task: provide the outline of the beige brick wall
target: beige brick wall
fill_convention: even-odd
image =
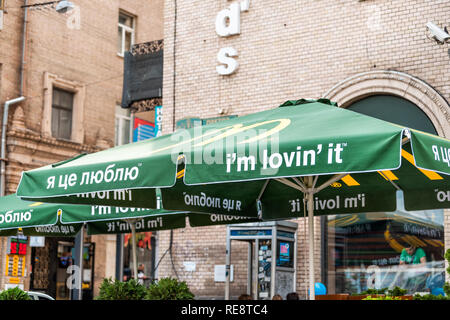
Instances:
[[[164,110],[163,131],[167,133],[173,131],[173,116],[176,120],[186,117],[208,117],[219,116],[218,109],[225,109],[227,114],[243,115],[275,107],[290,99],[321,97],[334,86],[345,79],[360,73],[381,70],[393,70],[403,72],[428,83],[436,94],[440,94],[447,102],[442,108],[435,108],[443,132],[448,131],[448,103],[450,99],[450,69],[448,45],[439,45],[427,38],[426,23],[431,21],[441,26],[449,25],[450,1],[387,1],[383,0],[363,1],[352,0],[338,1],[333,0],[311,1],[251,1],[249,11],[241,13],[241,33],[227,38],[219,37],[215,31],[215,19],[220,10],[227,8],[233,2],[224,0],[196,2],[179,0],[175,11],[175,1],[166,1],[164,9],[164,38],[165,44],[163,102]],[[220,249],[220,259],[211,262],[212,256],[205,260],[209,264],[223,264],[225,227],[194,229],[188,232],[175,231],[174,243],[190,241],[195,248],[203,243],[208,230],[216,230],[218,235],[208,240],[209,246]],[[218,64],[216,58],[218,50],[230,46],[238,51],[239,69],[231,76],[219,76],[215,69]],[[299,230],[298,285],[297,291],[305,297],[307,244],[303,240],[303,231]],[[196,293],[208,292],[204,279],[202,284],[186,279]],[[165,250],[168,232],[160,232],[161,252]],[[160,266],[160,276],[170,273],[167,261]],[[316,218],[316,249],[320,248],[319,222]],[[449,247],[449,220],[446,216],[446,248]],[[320,268],[320,255],[318,250],[315,255],[318,275]],[[211,274],[198,271],[197,276],[211,279]],[[223,287],[210,295],[223,295]],[[304,225],[299,218],[299,226]]]
[[[225,288],[224,282],[214,282],[214,269],[215,265],[225,265],[226,239],[226,226],[213,226],[211,227],[203,227],[179,229],[173,231],[172,257],[171,259],[169,251],[158,267],[158,278],[167,276],[176,277],[181,281],[186,281],[197,298],[206,297],[215,297],[223,299]],[[246,293],[247,277],[247,244],[243,242],[233,241],[231,255],[231,259],[234,270],[234,280],[230,286],[230,292],[231,296],[238,296],[243,293]],[[159,260],[169,247],[170,237],[170,231],[162,231],[158,233],[159,245]],[[196,264],[196,271],[186,271],[183,262],[192,262]]]
[[[352,75],[372,70],[397,70],[411,74],[429,83],[445,97],[449,99],[449,70],[447,46],[440,46],[426,38],[426,23],[431,20],[442,26],[448,24],[448,1],[437,1],[432,4],[428,1],[329,1],[301,1],[282,3],[251,2],[249,11],[241,13],[241,34],[225,38],[218,37],[215,32],[214,21],[218,12],[230,5],[230,1],[205,1],[200,5],[187,1],[178,1],[176,47],[176,120],[185,116],[201,115],[205,117],[218,115],[217,111],[220,107],[227,109],[230,114],[245,114],[277,106],[286,100],[304,97],[318,98],[338,82]],[[167,133],[172,130],[173,86],[173,60],[174,2],[167,2],[165,8],[165,19],[164,104],[165,108],[164,127]],[[215,70],[218,50],[226,46],[232,46],[238,51],[240,68],[233,76],[219,76]],[[373,12],[379,12],[379,18]]]
[[[9,123],[7,178],[7,194],[14,192],[19,181],[21,171],[41,166],[71,157],[84,151],[91,152],[114,145],[115,106],[120,103],[122,95],[123,69],[123,58],[117,55],[118,29],[118,15],[120,9],[136,17],[136,43],[163,39],[163,0],[138,1],[132,0],[80,0],[74,2],[76,9],[65,14],[59,14],[50,8],[28,11],[24,83],[24,102],[10,109],[10,121],[18,107],[23,109],[22,126],[14,127]],[[44,76],[46,72],[66,80],[78,83],[85,87],[84,114],[81,121],[83,130],[82,143],[66,142],[43,136],[42,131],[44,100]],[[22,0],[7,0],[3,31],[0,31],[0,99],[1,109],[6,100],[17,97],[19,93],[19,71],[21,58],[23,17]],[[98,283],[105,277],[114,276],[115,260],[115,237],[97,236],[92,239],[96,244],[96,290],[93,295],[98,294]],[[0,239],[0,274],[3,275],[5,243]],[[4,288],[5,277],[0,276],[0,289]]]
[[[135,1],[109,1],[103,0],[98,2],[86,1],[77,2],[79,8],[79,27],[70,28],[70,17],[76,14],[61,15],[53,11],[32,11],[29,15],[26,84],[26,94],[30,97],[25,107],[28,127],[36,131],[40,131],[40,108],[42,108],[43,72],[47,71],[62,78],[80,83],[86,87],[85,114],[83,125],[85,129],[85,136],[84,143],[95,145],[99,128],[103,128],[105,137],[113,143],[114,135],[114,124],[115,105],[120,103],[122,95],[123,69],[123,58],[117,55],[117,25],[119,9],[136,16],[136,43],[159,39],[163,36],[161,23],[154,17],[156,12],[162,12],[162,1],[151,1],[151,5],[147,4],[144,8]]]

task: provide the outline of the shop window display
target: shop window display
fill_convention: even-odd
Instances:
[[[417,292],[437,293],[441,291],[445,281],[444,248],[444,210],[405,211],[403,201],[403,195],[400,190],[397,194],[397,212],[365,213],[330,216],[326,218],[326,271],[326,280],[329,293],[343,293],[358,294],[370,288],[378,289],[399,287],[407,290],[409,294]],[[426,132],[438,134],[432,122],[422,110],[410,101],[394,95],[382,94],[365,97],[345,107],[350,110]]]
[[[139,282],[147,287],[155,277],[155,260],[154,243],[155,241],[153,232],[142,232],[140,233],[136,233],[137,257],[137,266]],[[133,272],[132,243],[131,244],[132,238],[131,234],[126,234],[124,237],[124,259],[123,280],[126,281],[134,277]]]
[[[432,293],[441,290],[445,280],[444,247],[444,227],[443,210],[411,211],[404,211],[402,193],[398,191],[397,200],[398,211],[387,213],[366,213],[329,216],[327,220],[328,237],[328,268],[327,277],[328,287],[331,292],[356,294],[371,289],[393,288],[397,286],[404,289],[409,293],[424,292]]]

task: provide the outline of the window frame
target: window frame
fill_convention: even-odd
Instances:
[[[72,136],[72,131],[74,116],[73,117],[74,109],[75,93],[69,90],[64,89],[57,86],[53,86],[52,91],[52,120],[51,125],[52,137],[56,138],[57,139],[67,140],[71,140]],[[58,133],[56,136],[54,133],[54,129],[53,124],[54,126],[53,117],[54,116],[56,109],[60,111],[63,110],[67,112],[71,111],[70,112],[70,137],[64,137],[60,136],[60,125],[61,115],[59,112],[58,123]],[[63,92],[71,94],[71,107],[69,108],[60,104],[55,104],[54,99],[55,90],[56,91]]]
[[[130,14],[123,11],[119,11],[118,22],[118,28],[121,28],[121,47],[119,51],[118,49],[117,55],[121,57],[124,57],[125,51],[126,53],[125,46],[126,32],[131,33],[131,37],[130,50],[133,45],[134,45],[135,41],[136,23],[136,18],[135,16]],[[130,27],[124,24],[120,23],[120,17],[121,15],[125,16],[131,19],[131,24],[132,26]]]
[[[53,137],[52,130],[52,111],[53,89],[54,87],[63,90],[71,92],[74,94],[72,113],[72,125],[70,142],[82,144],[84,141],[84,133],[85,129],[83,124],[84,118],[85,94],[85,85],[81,83],[64,79],[54,74],[45,71],[44,76],[44,83],[43,87],[44,91],[44,102],[42,116],[42,122],[41,131],[43,136],[59,140],[68,141],[67,139]]]
[[[130,115],[128,116],[121,114],[115,113],[115,121],[119,120],[119,123],[117,131],[115,129],[115,146],[118,146],[130,143],[134,142],[133,141],[133,127],[134,115],[135,114],[130,111]],[[124,130],[124,121],[127,121],[126,120],[130,121],[129,142],[125,144],[122,140],[123,136],[122,133]],[[123,108],[119,105],[116,105],[116,111],[117,109],[118,108]]]
[[[3,30],[4,11],[5,5],[5,1],[7,0],[0,0],[0,31]]]

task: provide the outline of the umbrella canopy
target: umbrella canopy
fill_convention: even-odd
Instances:
[[[0,236],[15,236],[19,234],[26,236],[33,236],[56,237],[75,237],[83,226],[83,223],[64,225],[59,222],[53,225],[38,226],[32,227],[20,227],[12,229],[0,229]]]
[[[136,232],[147,232],[182,228],[186,228],[186,218],[188,218],[189,226],[194,227],[243,223],[256,222],[261,222],[261,219],[243,217],[219,215],[215,214],[179,213],[172,213],[170,214],[154,215],[137,219],[134,220]],[[102,234],[110,234],[131,233],[131,225],[125,220],[116,220],[112,221],[99,221],[87,223],[89,235]]]
[[[63,207],[65,213],[72,214],[76,211],[89,211],[89,206],[83,206],[51,204],[40,202],[23,201],[14,194],[0,198],[0,230],[16,230],[20,228],[26,229],[31,232],[32,228],[40,228],[45,233],[44,228],[49,227],[58,226],[52,229],[54,233],[66,233],[60,227],[62,226],[59,220],[59,216],[63,213]],[[39,229],[35,229],[35,233],[39,233]],[[69,232],[71,228],[67,228],[67,232]],[[72,228],[71,233],[76,231]],[[79,226],[76,227],[79,231]]]
[[[323,185],[332,187],[316,190],[315,214],[344,213],[367,211],[395,211],[395,189],[402,189],[405,194],[405,206],[407,210],[446,208],[450,199],[448,192],[450,141],[446,139],[339,108],[331,104],[301,100],[287,102],[278,108],[204,126],[184,130],[156,138],[79,156],[56,164],[24,172],[17,191],[18,197],[65,203],[92,203],[145,208],[157,208],[155,188],[161,188],[163,207],[169,210],[189,210],[195,212],[209,212],[254,216],[257,209],[255,198],[260,200],[266,214],[290,213],[291,218],[298,215],[304,205],[298,204],[299,192],[305,190],[296,176],[318,176],[316,187],[333,178],[339,183]],[[180,154],[184,155],[186,166],[183,181],[177,180],[177,160]],[[230,188],[229,182],[242,183],[240,188]],[[271,210],[274,204],[277,210]]]
[[[181,228],[185,227],[186,214],[182,213],[172,213],[174,214],[162,215],[158,215],[134,219],[133,220],[135,227],[135,232],[150,232],[154,231]],[[104,221],[91,222],[87,224],[88,228],[88,235],[105,234],[112,234],[131,233],[132,231],[131,223],[126,220],[108,220]]]
[[[181,228],[185,228],[186,212],[173,212],[165,210],[154,210],[137,208],[102,206],[96,205],[92,206],[68,204],[59,204],[25,201],[13,194],[0,198],[0,236],[15,236],[19,234],[28,236],[63,237],[75,237],[86,222],[89,235],[128,233],[132,234],[133,265],[135,278],[137,279],[136,232],[145,232]],[[228,223],[236,219],[225,216],[212,219],[208,214],[191,214],[189,218],[194,220],[190,225],[197,226]],[[249,221],[245,218],[238,220]]]
[[[226,214],[253,217],[261,216],[265,219],[291,218],[309,215],[310,245],[310,294],[314,299],[313,214],[325,214],[394,211],[396,207],[396,190],[403,190],[407,211],[449,207],[450,140],[340,108],[325,99],[315,101],[302,99],[285,103],[277,108],[225,121],[180,131],[156,138],[74,158],[69,160],[23,173],[17,192],[20,197],[45,201],[106,204],[119,201],[123,206],[156,208],[155,188],[161,188],[163,209]],[[184,173],[178,166],[180,158],[184,161]]]
[[[126,233],[132,232],[132,238],[135,239],[136,231],[150,231],[170,229],[185,227],[185,213],[180,213],[163,210],[155,210],[136,208],[126,208],[106,206],[96,206],[65,204],[58,204],[24,201],[14,194],[0,198],[0,236],[14,236],[20,233],[27,236],[66,237],[73,237],[77,235],[86,222],[89,234]],[[133,240],[133,254],[135,275],[137,279],[137,271],[136,244]],[[127,221],[120,220],[127,219]]]
[[[162,217],[168,215],[180,214],[185,217],[185,212],[177,212],[160,209],[137,208],[88,205],[58,204],[22,200],[14,194],[0,198],[0,230],[18,229],[19,228],[26,229],[34,227],[43,229],[48,226],[57,226],[70,225],[74,226],[78,224],[110,221],[126,219],[130,220],[149,217]],[[53,228],[54,232],[59,228]],[[40,232],[37,228],[35,232]],[[167,226],[171,226],[168,222]]]
[[[39,202],[25,201],[13,194],[0,198],[0,236],[16,236],[19,230],[25,236],[59,236],[74,237],[86,222],[88,229],[88,234],[92,235],[99,234],[115,234],[132,232],[129,221],[135,224],[136,232],[144,232],[182,228],[186,226],[186,217],[190,218],[188,223],[193,227],[234,223],[244,223],[261,220],[242,217],[219,215],[200,214],[162,210],[155,210],[136,208],[127,208],[64,204],[56,204]]]

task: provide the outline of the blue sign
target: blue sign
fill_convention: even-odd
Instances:
[[[161,135],[162,135],[162,106],[156,106],[155,109],[155,120],[154,124],[155,135],[153,136],[157,137]]]

